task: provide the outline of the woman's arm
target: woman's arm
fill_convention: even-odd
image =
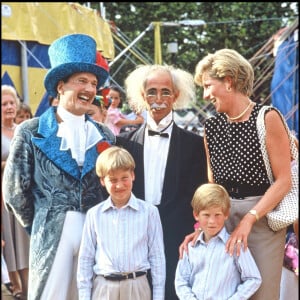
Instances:
[[[269,188],[257,204],[252,209],[256,210],[259,218],[263,217],[277,205],[289,191],[291,188],[291,172],[290,168],[291,158],[289,142],[289,138],[281,119],[277,112],[272,110],[265,114],[266,138],[266,146],[274,179],[274,183]],[[237,240],[241,240],[243,242],[236,246],[238,256],[240,252],[240,245],[243,244],[245,249],[248,247],[247,240],[253,225],[257,220],[255,215],[247,213],[236,228],[232,233],[226,245],[226,249],[232,256]]]
[[[136,118],[132,120],[126,118],[122,118],[117,121],[116,124],[119,128],[120,127],[127,125],[136,125],[143,124],[144,120],[144,118],[140,115],[136,115]]]
[[[204,143],[206,155],[207,161],[207,170],[208,178],[208,182],[213,183],[214,183],[213,173],[211,168],[210,159],[208,148],[206,136],[204,131]]]

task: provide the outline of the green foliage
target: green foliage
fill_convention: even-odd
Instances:
[[[127,45],[139,36],[153,22],[178,22],[184,20],[205,20],[206,26],[174,26],[170,27],[160,26],[161,44],[163,63],[173,64],[190,72],[194,73],[196,63],[206,54],[222,48],[233,48],[249,59],[254,56],[257,51],[262,48],[279,29],[287,25],[298,17],[298,3],[294,2],[173,2],[104,2],[106,14],[105,18],[114,22],[121,32],[128,40]],[[111,66],[111,73],[114,81],[123,86],[124,80],[128,73],[134,69],[136,65],[144,63],[129,51]],[[140,54],[149,63],[154,63],[154,30],[149,30],[131,49]],[[178,53],[173,54],[167,53],[167,43],[176,41],[178,45]],[[116,49],[116,55],[125,48],[115,39]],[[99,3],[92,3],[93,8],[99,9]]]

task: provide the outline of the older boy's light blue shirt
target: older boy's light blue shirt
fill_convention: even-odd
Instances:
[[[101,275],[118,272],[122,272],[145,271],[151,269],[152,282],[153,288],[153,299],[160,300],[164,300],[165,281],[166,273],[162,226],[158,210],[154,205],[137,198],[132,194],[130,199],[126,205],[119,209],[114,206],[110,197],[106,200],[88,210],[84,227],[79,255],[78,264],[77,283],[79,291],[79,299],[91,299],[92,282],[94,274]]]
[[[224,227],[217,236],[213,237],[207,244],[204,240],[204,232],[201,233],[194,247],[189,244],[188,249],[188,254],[184,253],[183,259],[179,260],[176,271],[175,282],[176,293],[181,300],[207,300],[212,299],[217,300],[232,299],[240,300],[247,299],[256,292],[261,283],[261,278],[260,273],[252,256],[248,248],[245,252],[242,250],[240,256],[231,256],[225,252],[225,245],[229,235]]]

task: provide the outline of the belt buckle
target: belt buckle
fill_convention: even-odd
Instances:
[[[130,273],[126,272],[123,272],[121,273],[123,277],[124,276],[126,279],[130,279],[129,278]]]
[[[228,192],[233,194],[237,196],[239,192],[239,188],[237,187],[230,187],[230,190],[229,188]]]
[[[242,197],[241,195],[239,187],[230,187],[229,191],[228,192],[234,196],[232,197],[235,197],[237,199],[244,199],[243,195]]]
[[[232,187],[231,190],[231,192],[237,195],[239,194],[239,188],[237,187]]]

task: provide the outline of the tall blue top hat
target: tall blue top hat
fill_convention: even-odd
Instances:
[[[51,96],[56,97],[57,95],[57,85],[59,81],[65,79],[75,73],[82,72],[86,72],[94,74],[97,78],[98,82],[97,89],[99,89],[106,81],[109,75],[108,71],[96,63],[96,52],[97,52],[95,40],[90,36],[83,34],[70,34],[62,37],[54,41],[50,46],[48,50],[51,66],[52,67],[47,73],[44,80],[44,84],[47,91]]]

